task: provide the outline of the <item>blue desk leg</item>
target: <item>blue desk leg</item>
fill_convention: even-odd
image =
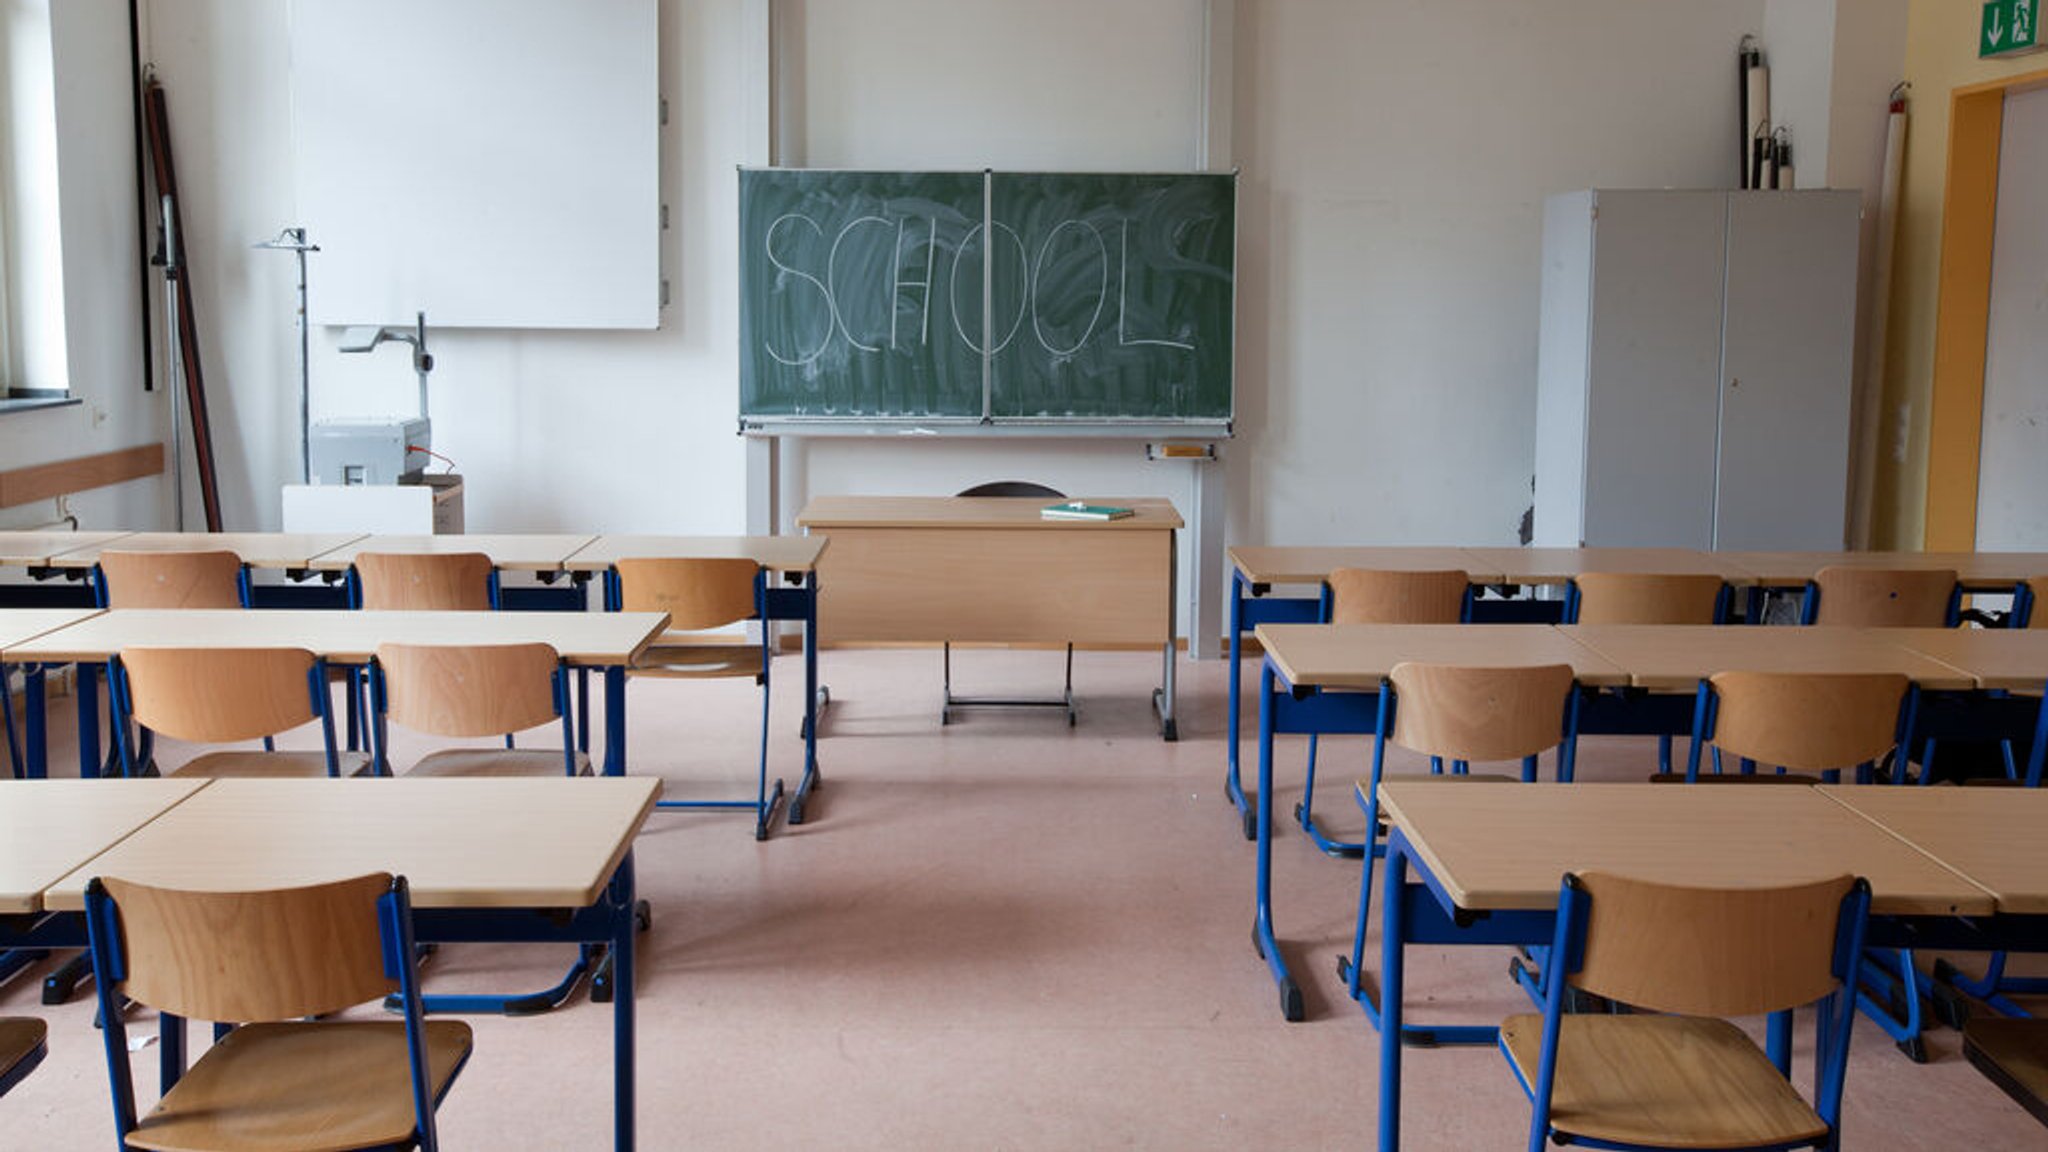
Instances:
[[[1241,663],[1244,616],[1243,574],[1232,570],[1229,622],[1229,665],[1227,732],[1227,751],[1228,763],[1225,785],[1226,794],[1239,813],[1244,835],[1247,840],[1256,838],[1255,818],[1250,802],[1242,788],[1240,762],[1241,732]]]
[[[632,853],[628,852],[614,875],[611,886],[612,933],[610,943],[614,985],[613,1002],[615,1055],[615,1149],[626,1152],[635,1146],[636,1083],[635,990],[634,962],[635,958],[636,904]]]
[[[80,661],[75,666],[75,696],[77,716],[80,774],[82,778],[97,778],[101,773],[101,749],[98,701],[98,665],[90,661]]]
[[[803,596],[802,624],[804,631],[805,709],[803,728],[805,744],[805,770],[801,781],[790,801],[787,817],[789,825],[799,825],[805,821],[805,807],[809,797],[820,782],[816,753],[819,697],[817,635],[817,577],[814,571],[806,578]]]
[[[27,777],[34,779],[46,778],[48,773],[47,721],[46,704],[46,666],[39,664],[23,666],[24,681],[25,715],[24,738]]]
[[[1408,868],[1406,841],[1397,827],[1390,833],[1383,870],[1382,922],[1383,950],[1381,979],[1380,1030],[1379,1149],[1383,1152],[1399,1149],[1400,1084],[1403,1049],[1403,971],[1405,919],[1404,892]]]
[[[1257,858],[1255,884],[1254,946],[1266,962],[1279,991],[1284,1018],[1291,1022],[1301,1021],[1305,1014],[1301,991],[1291,976],[1281,954],[1274,929],[1271,909],[1272,805],[1264,801],[1270,796],[1272,785],[1273,724],[1272,703],[1275,687],[1275,678],[1271,663],[1266,663],[1261,673],[1259,764],[1258,790],[1261,802],[1257,806]]]
[[[606,722],[602,774],[609,776],[623,776],[626,771],[626,677],[623,665],[612,665],[603,669]]]

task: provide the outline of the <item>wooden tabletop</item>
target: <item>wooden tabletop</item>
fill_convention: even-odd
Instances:
[[[292,610],[112,610],[12,647],[7,658],[59,662],[106,660],[128,646],[297,647],[340,663],[365,663],[381,642],[478,645],[537,642],[549,643],[571,664],[605,666],[628,663],[667,627],[666,613],[365,611]]]
[[[1693,691],[1701,678],[1725,671],[1812,672],[1892,672],[1904,674],[1925,689],[1965,691],[1976,686],[1972,675],[1937,659],[1907,649],[1895,641],[1899,630],[1840,627],[1777,627],[1729,625],[1567,625],[1557,630],[1592,648],[1627,671],[1632,686],[1655,691]]]
[[[1817,792],[1870,820],[1994,895],[2000,912],[2027,914],[2048,913],[2048,802],[2048,792],[2038,789],[1858,786],[1822,786]]]
[[[1091,504],[1132,508],[1132,516],[1107,521],[1047,520],[1040,515],[1043,508],[1060,500],[1040,497],[817,496],[808,501],[796,522],[807,529],[856,528],[935,528],[1149,530],[1179,529],[1184,522],[1167,499],[1089,496],[1068,498]]]
[[[596,539],[590,534],[522,534],[370,535],[317,556],[309,566],[314,570],[347,570],[360,552],[422,554],[482,553],[499,569],[544,572],[560,572],[567,558]]]
[[[1994,910],[1991,894],[1926,854],[1812,788],[1583,783],[1526,785],[1398,780],[1381,785],[1382,811],[1402,829],[1457,906],[1470,910],[1551,909],[1566,871],[1604,870],[1662,882],[1701,886],[1768,887],[1852,872],[1871,881],[1874,911],[1885,913],[1982,915]]]
[[[565,567],[571,571],[603,571],[626,558],[749,559],[772,571],[807,573],[814,570],[829,541],[823,536],[696,536],[644,535],[600,535],[565,560]]]
[[[92,568],[103,550],[154,552],[233,551],[245,564],[260,568],[297,569],[309,567],[314,558],[363,538],[363,533],[284,533],[280,532],[220,533],[188,532],[141,532],[122,535],[114,540],[64,552],[49,559],[51,568]]]
[[[1722,558],[1756,574],[1760,583],[1773,586],[1789,586],[1803,584],[1824,566],[1846,566],[1872,568],[1954,569],[1963,583],[1981,587],[2008,586],[2018,581],[2048,575],[2048,552],[1919,552],[1895,551],[1833,552],[1737,552],[1715,553]]]
[[[1227,549],[1228,562],[1251,582],[1262,584],[1312,584],[1324,582],[1330,572],[1342,567],[1402,571],[1465,570],[1473,583],[1500,583],[1505,569],[1487,564],[1475,550],[1454,547],[1304,546],[1235,546]]]
[[[1600,653],[1565,636],[1555,627],[1521,624],[1367,625],[1268,624],[1259,626],[1254,634],[1287,681],[1295,687],[1375,689],[1396,663],[1412,661],[1481,666],[1571,665],[1579,682],[1587,686],[1626,686],[1629,674]]]
[[[2039,693],[2048,681],[2048,630],[2012,629],[1941,628],[1878,630],[1887,640],[1971,674],[1979,688]]]
[[[28,531],[0,531],[0,566],[42,567],[49,564],[54,557],[82,548],[97,548],[132,534],[127,532],[109,531],[80,532]]]
[[[4,658],[7,651],[16,645],[79,622],[97,614],[102,610],[90,608],[0,608],[0,658]]]
[[[221,779],[52,884],[44,898],[52,910],[80,910],[86,885],[94,876],[114,876],[162,886],[211,891],[283,888],[384,870],[407,877],[415,907],[581,907],[595,902],[656,801],[662,782],[652,777],[456,779],[458,778]]]
[[[1501,583],[1532,585],[1562,585],[1585,573],[1608,573],[1672,575],[1714,574],[1730,585],[1741,587],[1757,584],[1757,577],[1722,554],[1677,548],[1577,548],[1527,547],[1519,548],[1469,548],[1464,551],[1477,559],[1479,567],[1503,573]]]
[[[182,802],[207,785],[207,780],[180,778],[84,780],[0,780],[0,914],[32,913],[43,909],[43,890],[165,811]]]

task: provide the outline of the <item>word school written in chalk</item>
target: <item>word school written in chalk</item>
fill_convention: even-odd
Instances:
[[[984,312],[982,254],[990,225],[976,222],[956,238],[942,235],[938,216],[867,214],[847,221],[829,236],[817,219],[797,211],[777,216],[763,233],[763,256],[775,274],[774,293],[809,297],[789,300],[792,315],[809,319],[787,331],[788,347],[764,337],[761,350],[780,364],[798,368],[814,365],[839,339],[854,351],[873,353],[927,345],[934,339],[933,305],[944,308],[937,339],[956,338],[976,355],[998,354],[1022,335],[1028,318],[1031,338],[1054,359],[1075,355],[1100,334],[1121,347],[1152,346],[1195,351],[1194,331],[1146,332],[1131,306],[1132,278],[1174,274],[1133,259],[1133,220],[1065,219],[1049,229],[1033,254],[1017,229],[996,221],[997,255],[989,288],[1000,339],[990,348],[970,328]]]

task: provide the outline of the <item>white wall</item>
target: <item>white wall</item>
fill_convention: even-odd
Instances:
[[[659,331],[649,333],[432,331],[434,444],[466,473],[467,520],[471,530],[650,530],[737,533],[743,525],[743,454],[736,427],[735,166],[742,157],[745,51],[743,0],[663,1],[660,14],[661,86],[671,108],[663,137],[662,186],[671,213],[661,258],[673,292]],[[298,477],[297,353],[291,256],[249,248],[296,221],[287,94],[287,6],[270,0],[154,0],[150,53],[168,90],[187,204],[185,213],[213,394],[225,514],[230,528],[276,528],[279,484]],[[313,418],[407,413],[414,405],[415,381],[402,346],[346,357],[333,350],[338,332],[314,330]],[[311,292],[320,292],[319,256],[311,257]]]
[[[1735,124],[1732,58],[1740,35],[1764,29],[1766,0],[1435,0],[1236,0],[1229,36],[1234,94],[1228,135],[1241,168],[1238,441],[1227,448],[1233,541],[1511,543],[1530,499],[1541,200],[1548,192],[1587,187],[1726,186]],[[654,334],[435,332],[435,443],[466,472],[472,529],[742,530],[745,453],[736,435],[735,163],[764,157],[757,0],[662,0],[661,76],[671,109],[661,173],[672,222],[661,252],[674,300]],[[777,132],[782,160],[814,164],[1191,167],[1205,123],[1204,1],[775,0]],[[148,52],[169,89],[230,528],[275,527],[278,485],[298,473],[291,258],[248,247],[294,221],[284,5],[268,0],[151,0]],[[784,506],[814,491],[947,491],[984,478],[1029,477],[1078,491],[1186,496],[1184,468],[1145,464],[1132,444],[831,443],[790,452]],[[401,349],[343,358],[315,333],[315,415],[373,415],[409,406],[413,380]],[[117,74],[92,80],[104,122],[74,115],[99,175],[109,229],[129,228],[126,88]],[[115,242],[77,293],[117,301],[133,236]],[[119,0],[66,0],[79,22],[111,22]],[[82,386],[118,389],[120,412],[149,410],[127,378]],[[1883,70],[1890,42],[1879,40],[1850,54]],[[1844,14],[1897,0],[1831,0]],[[1846,133],[1831,115],[1828,160]]]
[[[1543,3],[1247,0],[1239,6],[1236,149],[1246,174],[1240,217],[1240,469],[1233,486],[1232,538],[1271,542],[1512,543],[1531,495],[1541,208],[1546,193],[1589,187],[1726,187],[1732,180],[1734,54],[1740,35],[1760,28],[1763,2],[1701,4],[1684,0],[1549,0]]]
[[[26,0],[46,8],[53,98],[48,109],[55,127],[55,212],[36,215],[39,228],[55,229],[38,237],[61,256],[61,270],[35,259],[24,266],[34,279],[16,288],[62,316],[49,316],[40,327],[29,384],[68,387],[84,402],[74,407],[0,415],[0,463],[13,467],[105,452],[163,439],[167,416],[163,391],[143,393],[139,320],[140,255],[135,212],[126,4],[115,0]],[[72,498],[70,507],[88,527],[153,526],[161,522],[169,483],[143,479]],[[0,510],[0,527],[15,527],[50,520],[51,504]]]

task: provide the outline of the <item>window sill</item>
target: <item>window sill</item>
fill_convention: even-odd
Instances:
[[[80,398],[66,394],[50,395],[0,396],[0,417],[15,413],[45,409],[50,409],[81,404]]]

